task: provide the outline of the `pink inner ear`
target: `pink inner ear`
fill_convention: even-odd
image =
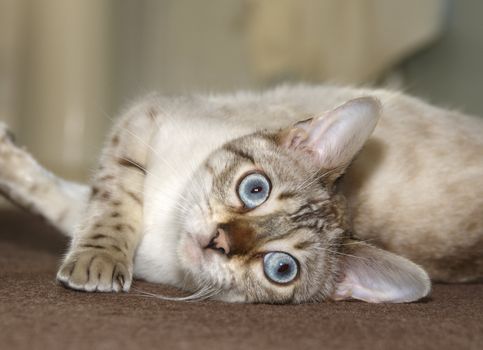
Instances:
[[[297,123],[286,135],[284,144],[289,148],[296,149],[305,149],[316,155],[316,160],[321,168],[329,169],[342,168],[346,167],[350,162],[354,156],[362,147],[373,131],[379,118],[380,104],[373,98],[367,97],[352,100],[332,110],[317,118]]]
[[[358,280],[357,276],[351,274],[345,277],[343,281],[339,284],[332,298],[337,301],[344,300],[353,299],[360,300],[371,303],[392,302],[393,297],[389,293],[379,289],[376,285],[370,285],[374,283],[367,283],[373,288],[368,288]]]
[[[343,269],[344,277],[342,281],[338,283],[332,297],[335,300],[355,299],[373,303],[382,303],[411,302],[419,299],[427,295],[430,289],[430,283],[429,278],[425,271],[412,262],[402,257],[366,244],[354,244],[349,254],[343,258]]]

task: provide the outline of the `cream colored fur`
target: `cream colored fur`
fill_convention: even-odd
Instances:
[[[128,137],[132,155],[141,154],[147,174],[144,184],[143,229],[141,241],[135,255],[134,275],[150,281],[185,287],[187,282],[179,262],[178,238],[179,219],[176,215],[182,193],[191,186],[207,186],[202,183],[188,183],[195,171],[213,151],[226,142],[262,129],[272,131],[287,128],[297,122],[320,116],[349,100],[369,96],[376,98],[381,102],[381,116],[373,135],[349,168],[339,185],[348,200],[354,231],[358,237],[382,248],[408,258],[424,267],[432,279],[450,282],[461,282],[482,279],[483,272],[483,121],[460,113],[437,108],[401,93],[381,90],[328,87],[284,86],[261,94],[248,92],[231,95],[202,95],[178,99],[167,99],[153,96],[131,109],[114,130],[113,135],[122,132]],[[147,126],[156,129],[151,139],[138,139],[142,130],[130,131],[124,122],[147,113],[154,113],[156,123]],[[74,227],[85,202],[81,200],[62,204],[72,213],[69,227]],[[224,300],[237,301],[239,297],[225,295]],[[110,154],[112,145],[107,143],[105,154]],[[55,224],[55,216],[47,215]],[[0,182],[5,180],[2,172]],[[200,225],[194,220],[191,225]],[[32,193],[37,198],[42,195]]]

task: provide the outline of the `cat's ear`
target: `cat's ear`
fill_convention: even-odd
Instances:
[[[282,144],[290,149],[300,149],[309,152],[322,169],[345,169],[370,136],[374,129],[380,116],[381,105],[377,99],[370,97],[364,97],[351,100],[321,116],[296,123],[293,127],[283,132],[281,138]]]
[[[350,248],[341,259],[340,279],[337,283],[332,299],[336,300],[355,299],[373,303],[389,303],[412,302],[427,296],[430,290],[431,283],[427,273],[419,266],[405,258],[381,249],[363,243],[355,242],[350,244]]]

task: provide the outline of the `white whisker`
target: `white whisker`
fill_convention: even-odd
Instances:
[[[200,301],[212,298],[214,296],[218,295],[222,290],[215,288],[211,286],[205,286],[189,295],[176,297],[172,296],[168,296],[147,292],[136,288],[132,288],[132,290],[137,292],[144,296],[151,297],[162,300],[171,301]]]

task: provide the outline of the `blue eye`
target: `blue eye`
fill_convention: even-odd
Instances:
[[[266,254],[265,255],[263,261],[264,267],[264,271],[267,278],[276,283],[283,284],[289,283],[294,280],[298,273],[298,266],[297,262],[291,255],[281,252],[271,252]]]
[[[251,173],[242,179],[238,186],[238,195],[240,199],[247,208],[252,209],[260,205],[267,200],[269,196],[271,188],[270,182],[268,178],[264,175],[260,173]]]

